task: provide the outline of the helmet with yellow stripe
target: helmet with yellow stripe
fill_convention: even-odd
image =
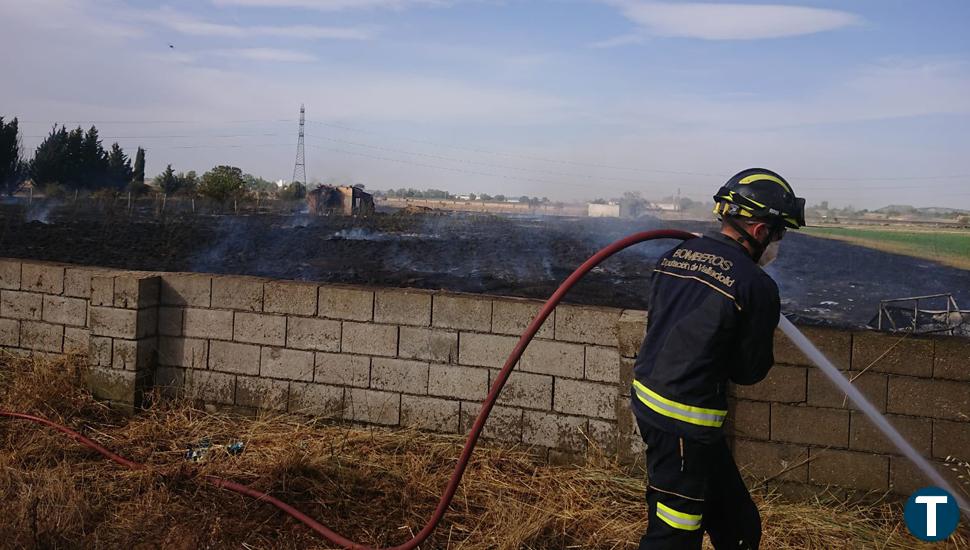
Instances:
[[[776,223],[785,227],[796,229],[805,226],[804,213],[805,199],[797,197],[789,183],[781,176],[773,171],[761,168],[752,168],[741,171],[729,179],[714,196],[715,205],[714,212],[720,218],[731,217]]]

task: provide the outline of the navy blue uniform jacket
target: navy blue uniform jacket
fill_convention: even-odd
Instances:
[[[752,259],[744,247],[723,234],[712,233],[700,238],[690,239],[666,253],[659,259],[654,271],[649,304],[648,330],[634,367],[633,410],[640,419],[661,430],[702,441],[712,441],[722,436],[721,426],[727,414],[727,391],[729,382],[746,385],[760,382],[773,364],[773,335],[780,316],[780,303],[777,285]]]

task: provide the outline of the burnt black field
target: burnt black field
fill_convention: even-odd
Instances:
[[[276,214],[212,215],[105,212],[63,207],[43,210],[10,204],[0,207],[0,256],[142,270],[208,272],[327,282],[449,290],[546,299],[569,273],[602,246],[633,232],[664,227],[707,232],[715,227],[711,223],[550,217],[509,217],[463,213],[415,214],[383,212],[366,219],[334,218]],[[837,241],[788,232],[779,259],[767,269],[780,286],[784,311],[806,321],[847,326],[863,326],[875,316],[879,300],[951,292],[963,309],[970,307],[970,272],[925,260],[872,250]],[[619,254],[588,275],[566,299],[570,302],[646,310],[652,263],[673,241],[644,243]]]

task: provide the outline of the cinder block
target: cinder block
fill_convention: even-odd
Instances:
[[[209,368],[213,370],[250,375],[258,375],[260,363],[260,346],[214,340],[209,342],[208,359]]]
[[[889,373],[925,377],[931,377],[933,369],[933,340],[914,337],[902,338],[898,336],[873,332],[860,332],[853,335],[852,370],[864,370],[871,365],[868,371]]]
[[[374,389],[423,395],[428,393],[429,364],[425,362],[397,359],[376,357],[372,359],[370,387]]]
[[[273,281],[264,283],[264,312],[294,315],[312,316],[317,314],[317,298],[318,288],[315,284],[291,282]]]
[[[291,348],[311,350],[336,352],[340,352],[341,322],[334,320],[291,316],[287,320],[287,327],[286,346]]]
[[[744,438],[766,440],[770,439],[770,404],[766,402],[739,400],[730,400],[729,405],[729,413],[725,425],[725,431]]]
[[[924,379],[901,376],[889,376],[887,412],[949,420],[966,420],[970,405],[970,383],[957,381]]]
[[[432,323],[434,327],[466,330],[480,332],[489,332],[491,327],[492,305],[491,299],[477,296],[466,296],[442,294],[436,294],[433,299]]]
[[[636,358],[646,334],[648,319],[648,312],[639,310],[623,310],[617,324],[617,331],[618,351],[623,357]]]
[[[543,303],[528,300],[495,299],[492,303],[492,333],[516,336],[520,336],[528,327],[541,309]],[[554,339],[555,310],[543,323],[536,335],[537,338]]]
[[[966,421],[956,422],[941,420],[933,420],[933,431],[932,456],[939,459],[945,459],[953,457],[966,461],[970,461],[970,422]]]
[[[188,337],[195,338],[233,340],[233,312],[224,310],[186,308],[182,310],[183,324],[183,334]]]
[[[620,362],[620,380],[618,389],[621,394],[630,395],[634,374],[635,360],[631,358],[621,357]]]
[[[336,419],[344,417],[344,388],[318,384],[292,382],[290,386],[289,399],[289,412],[304,415]]]
[[[889,458],[890,464],[890,491],[907,497],[920,488],[937,485],[931,480],[911,461],[905,457],[893,456]],[[965,467],[934,460],[930,462],[939,474],[953,486],[965,488],[967,484]]]
[[[400,407],[401,395],[397,393],[355,388],[346,388],[345,393],[345,418],[352,421],[386,425],[398,425],[400,420]]]
[[[375,291],[374,316],[374,321],[380,323],[429,327],[431,321],[431,313],[432,297],[429,292],[410,290],[387,289]]]
[[[544,340],[533,340],[525,350],[518,366],[523,371],[554,375],[555,376],[582,379],[584,374],[584,346],[577,344]]]
[[[157,336],[158,318],[158,307],[148,308],[137,310],[136,323],[137,323],[136,338],[142,338],[150,336]]]
[[[554,396],[553,409],[558,412],[573,415],[587,416],[611,420],[615,420],[616,390],[614,386],[587,381],[556,378],[554,384]]]
[[[885,454],[896,454],[900,453],[882,432],[861,412],[852,411],[850,422],[850,449],[860,451],[866,451]],[[895,415],[884,416],[922,456],[930,456],[932,448],[932,437],[933,423],[930,419]]]
[[[136,340],[131,340],[115,339],[113,343],[112,368],[124,370],[151,370],[154,366],[154,359],[157,348],[157,339],[153,337]]]
[[[264,377],[280,378],[303,381],[313,381],[314,371],[314,355],[312,351],[301,351],[275,347],[263,347],[261,351],[261,364],[259,374]]]
[[[935,339],[934,364],[933,377],[938,378],[970,381],[970,338],[948,337]]]
[[[365,388],[369,386],[371,357],[336,353],[315,353],[315,381],[319,383]]]
[[[211,295],[212,277],[207,275],[183,273],[167,273],[162,276],[161,287],[161,304],[171,306],[183,306],[207,308],[211,306]]]
[[[89,358],[89,364],[96,366],[107,367],[111,367],[112,359],[112,339],[107,337],[93,336],[90,337]]]
[[[553,380],[551,376],[527,373],[519,371],[513,371],[506,383],[497,402],[501,404],[548,411],[552,410],[552,396]],[[492,370],[490,376],[490,387],[497,378],[499,370]]]
[[[771,478],[778,481],[808,482],[808,467],[809,451],[808,447],[774,442],[767,442],[742,439],[737,439],[734,443],[733,451],[736,463],[744,476],[759,479]]]
[[[114,287],[115,277],[109,273],[105,272],[98,274],[92,274],[90,282],[91,289],[90,292],[90,306],[96,306],[113,307],[114,303]]]
[[[440,365],[432,364],[430,370],[428,389],[428,393],[432,395],[461,399],[474,400],[481,400],[485,398],[489,387],[489,374],[486,369],[447,365]]]
[[[0,317],[6,318],[28,320],[42,320],[42,313],[43,295],[34,293],[24,292],[9,290],[0,290]]]
[[[43,301],[43,319],[48,322],[58,324],[82,327],[87,324],[87,302],[83,299],[49,295],[45,295]]]
[[[134,339],[138,337],[138,311],[125,309],[91,306],[89,310],[89,324],[93,335],[117,338]]]
[[[320,286],[319,291],[318,315],[326,318],[356,321],[369,321],[373,320],[374,298],[374,292],[365,290],[330,286]]]
[[[159,337],[158,348],[158,361],[160,365],[184,367],[195,369],[206,369],[208,361],[208,344],[207,340],[173,337]]]
[[[799,330],[837,367],[843,369],[850,368],[853,334],[842,329],[835,329],[822,327],[800,326]],[[776,330],[774,337],[774,356],[776,364],[781,364],[814,367],[814,363],[805,356],[780,330]]]
[[[585,346],[585,370],[584,377],[588,380],[606,382],[614,384],[619,384],[621,379],[620,374],[620,354],[616,348],[597,346]]]
[[[622,310],[568,305],[561,305],[556,308],[555,329],[555,336],[557,340],[581,343],[604,345],[614,347],[618,346],[618,324]]]
[[[458,356],[458,333],[426,328],[402,326],[400,330],[400,341],[398,355],[403,358],[415,359],[443,363],[457,362]]]
[[[515,443],[521,442],[523,427],[523,410],[518,408],[494,406],[484,425],[482,436],[486,438],[501,441]],[[462,401],[461,406],[461,432],[466,435],[471,429],[473,424],[481,410],[481,403]]]
[[[616,423],[610,421],[589,419],[588,424],[588,435],[590,440],[587,444],[590,451],[612,457],[616,455],[618,451],[618,444],[619,434]]]
[[[0,289],[13,290],[19,290],[21,282],[21,269],[22,261],[7,259],[2,259],[0,262]]]
[[[70,297],[90,299],[92,294],[92,277],[96,275],[107,275],[106,270],[102,269],[94,268],[67,267],[65,270],[64,287],[64,295]],[[108,305],[106,304],[95,304],[98,305]]]
[[[26,262],[22,264],[21,290],[30,291],[58,295],[62,294],[64,289],[64,277],[65,267],[49,264],[33,263]]]
[[[397,355],[398,333],[398,327],[393,325],[384,325],[368,323],[360,323],[345,321],[342,326],[341,352],[345,353],[387,356],[393,357]]]
[[[252,313],[236,312],[233,327],[233,341],[260,344],[281,347],[285,345],[286,325],[286,317],[275,315]]]
[[[807,375],[805,367],[776,365],[772,367],[765,379],[759,383],[752,385],[732,385],[732,391],[735,396],[743,399],[794,403],[805,402],[807,397]]]
[[[884,491],[888,489],[889,483],[889,457],[857,452],[831,449],[818,449],[814,448],[810,450],[811,458],[809,465],[809,482],[824,485],[833,485],[866,491]]]
[[[83,375],[85,384],[96,398],[126,405],[131,409],[140,404],[142,389],[146,385],[136,372],[99,367],[92,367],[85,370]]]
[[[64,327],[61,325],[55,325],[46,323],[31,321],[21,321],[20,343],[20,347],[33,350],[59,353],[63,351],[63,345]]]
[[[158,306],[160,297],[160,278],[156,276],[148,276],[130,274],[116,277],[114,284],[114,307],[133,309],[139,309]]]
[[[819,369],[809,369],[808,374],[808,404],[812,406],[857,409],[847,397]],[[854,371],[842,371],[843,375],[848,377],[866,398],[882,413],[886,410],[887,374],[867,372],[861,374]]]
[[[11,319],[0,319],[0,346],[19,347],[20,329],[20,321]]]
[[[185,382],[185,369],[177,367],[173,367],[157,366],[154,373],[153,389],[157,391],[165,398],[175,398],[184,394]]]
[[[161,336],[172,336],[174,337],[183,335],[183,321],[184,309],[177,307],[163,307],[158,307],[158,334]]]
[[[457,433],[459,428],[460,402],[441,399],[408,395],[401,395],[401,415],[400,422],[402,426],[414,427],[418,429],[444,433]]]
[[[459,336],[459,362],[464,365],[492,367],[502,367],[518,341],[515,337],[484,334],[462,333]]]
[[[211,303],[213,308],[218,308],[257,312],[261,312],[263,308],[263,281],[259,279],[233,276],[213,277]]]
[[[235,403],[236,375],[206,370],[186,369],[184,373],[184,388],[185,394],[188,399],[204,402],[210,404],[223,404],[230,405]]]
[[[847,448],[848,444],[849,426],[849,410],[829,409],[801,406],[796,406],[779,403],[771,403],[771,440],[776,441]]]
[[[236,383],[235,404],[239,406],[282,411],[287,409],[289,398],[289,385],[288,381],[242,376],[238,376]]]
[[[524,444],[581,452],[586,449],[586,440],[587,422],[586,418],[536,411],[523,411],[523,431],[522,440]]]

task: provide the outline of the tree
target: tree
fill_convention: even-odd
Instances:
[[[46,138],[36,148],[30,167],[30,173],[35,185],[42,187],[52,183],[62,184],[66,183],[68,136],[67,128],[62,125],[59,129],[54,125]]]
[[[78,154],[77,186],[86,189],[94,189],[106,185],[106,179],[108,175],[108,155],[104,150],[96,127],[92,126],[82,137]]]
[[[279,188],[276,184],[248,173],[243,175],[243,179],[247,190],[252,192],[265,194],[267,193],[274,192]]]
[[[219,201],[223,201],[241,196],[245,189],[245,183],[241,169],[236,167],[224,165],[220,165],[215,167],[203,175],[198,190],[199,194],[213,199]]]
[[[114,142],[107,157],[107,184],[111,187],[118,190],[123,189],[128,182],[132,180],[133,172],[130,159],[127,156],[117,142]]]
[[[154,180],[154,183],[164,194],[169,195],[175,193],[178,189],[178,181],[172,168],[171,164],[169,164],[163,173],[158,175]]]
[[[198,185],[198,178],[195,171],[189,171],[187,172],[180,172],[175,176],[177,184],[177,193],[191,195],[196,193]]]
[[[469,199],[473,201],[477,199],[477,197],[475,193],[469,193]]]
[[[4,123],[3,117],[0,117],[0,192],[12,195],[20,189],[27,176],[27,165],[23,159],[17,117],[8,123]]]
[[[301,182],[295,181],[288,185],[284,185],[278,192],[278,197],[282,200],[300,200],[306,197],[306,187]]]
[[[506,198],[504,195],[500,194],[495,196],[495,200],[499,202],[505,202]]]
[[[138,147],[135,158],[132,178],[131,182],[144,185],[145,175],[145,149]]]

